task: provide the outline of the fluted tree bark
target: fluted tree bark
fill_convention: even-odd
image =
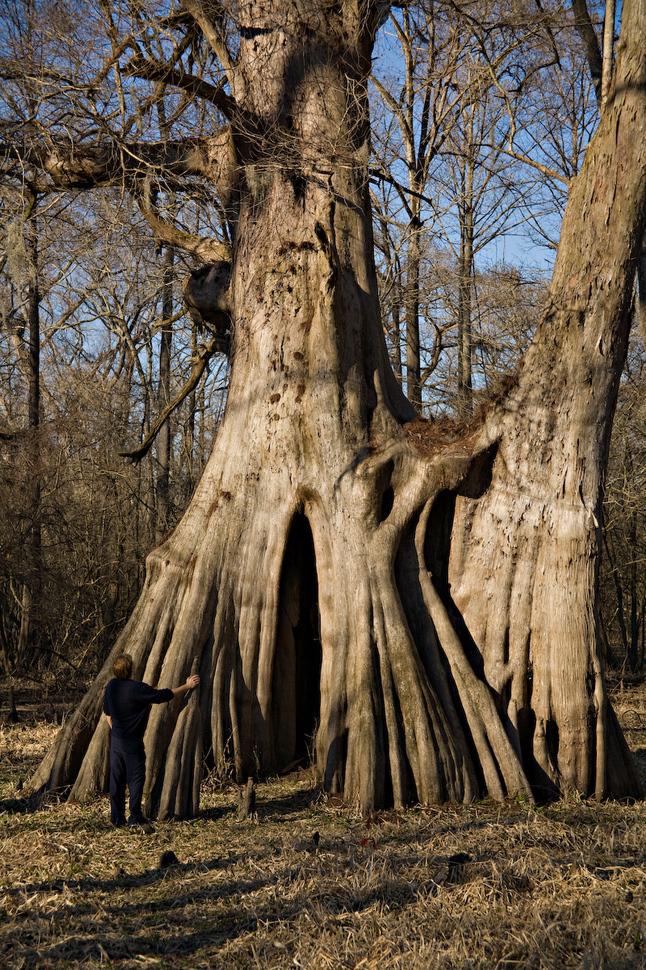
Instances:
[[[307,736],[315,735],[316,760],[326,787],[367,811],[388,803],[437,802],[576,789],[586,795],[638,795],[639,782],[607,698],[596,630],[596,583],[603,474],[619,378],[628,338],[632,289],[646,213],[646,2],[625,0],[616,75],[604,117],[571,193],[548,304],[516,384],[465,429],[421,421],[393,377],[382,335],[376,287],[368,185],[369,129],[367,86],[374,35],[388,8],[375,3],[276,0],[238,4],[240,44],[234,60],[217,26],[197,0],[183,0],[225,66],[229,80],[228,210],[234,226],[230,277],[215,272],[211,295],[216,319],[228,313],[232,330],[232,372],[226,412],[208,466],[180,526],[148,558],[146,583],[137,607],[102,671],[31,781],[36,788],[70,788],[74,798],[106,786],[109,737],[100,704],[113,661],[123,650],[132,654],[144,679],[165,687],[199,670],[201,690],[186,703],[152,711],[146,733],[148,810],[162,816],[195,814],[204,759],[223,770],[232,761],[240,780],[255,769],[278,770],[304,754]]]

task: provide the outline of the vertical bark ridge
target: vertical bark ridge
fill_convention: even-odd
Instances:
[[[377,638],[381,650],[387,656],[397,700],[397,705],[401,723],[400,757],[406,759],[414,779],[416,799],[425,804],[453,800],[462,801],[470,791],[463,775],[464,756],[452,739],[452,732],[444,707],[433,686],[410,634],[392,576],[385,576],[380,569],[373,587],[373,601],[380,606],[382,635]]]
[[[159,801],[160,809],[155,803],[154,793],[150,794],[146,801],[146,812],[157,814],[162,818],[190,818],[196,816],[199,805],[199,795],[203,766],[202,719],[199,702],[199,694],[193,690],[190,696],[182,703],[168,748]],[[198,673],[199,662],[193,661],[191,673]]]
[[[386,795],[386,778],[382,769],[387,748],[386,739],[383,734],[383,695],[381,690],[379,664],[372,635],[372,614],[369,585],[363,576],[360,585],[353,594],[353,606],[354,618],[350,617],[350,635],[353,648],[348,654],[346,677],[348,685],[347,698],[347,758],[345,766],[344,795],[347,801],[357,803],[364,810],[384,803]]]
[[[447,746],[452,750],[456,765],[455,776],[451,775],[453,787],[449,786],[446,797],[469,802],[478,797],[483,791],[481,775],[476,768],[475,752],[468,736],[468,728],[464,724],[464,712],[460,709],[448,680],[436,632],[425,604],[414,537],[419,519],[418,515],[404,537],[398,551],[396,567],[398,592],[413,641],[427,676],[435,691],[447,722],[448,735]]]
[[[461,643],[453,627],[442,602],[434,587],[431,578],[428,574],[421,579],[426,604],[435,626],[441,646],[448,658],[474,746],[477,752],[479,765],[483,774],[485,787],[491,798],[502,799],[508,794],[515,796],[523,792],[532,800],[531,790],[518,761],[515,751],[500,722],[499,715],[487,684],[479,681],[463,654]]]
[[[49,790],[66,789],[75,781],[81,771],[81,786],[75,786],[72,794],[86,793],[101,775],[102,766],[93,766],[92,757],[82,769],[90,743],[102,711],[103,693],[112,673],[112,666],[116,658],[130,646],[134,658],[139,661],[155,636],[167,609],[164,599],[151,600],[142,596],[126,629],[113,649],[92,686],[77,709],[61,729],[53,745],[31,780],[33,787],[38,789],[44,786]],[[168,602],[175,602],[182,579],[181,572],[174,572],[169,575]],[[93,754],[101,750],[101,746],[94,746]],[[129,637],[135,630],[136,634],[131,641]]]

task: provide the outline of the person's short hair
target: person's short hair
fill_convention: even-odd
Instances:
[[[126,680],[131,677],[134,669],[134,662],[131,656],[127,654],[122,654],[115,662],[113,666],[113,672],[115,677],[119,679]]]

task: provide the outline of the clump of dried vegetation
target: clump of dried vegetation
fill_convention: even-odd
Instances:
[[[238,790],[206,779],[200,818],[183,823],[157,823],[153,835],[109,828],[106,795],[81,805],[49,804],[38,807],[20,798],[19,779],[27,776],[53,736],[57,726],[33,721],[0,726],[0,966],[10,968],[82,967],[265,968],[407,968],[617,968],[646,966],[646,804],[594,803],[571,797],[537,808],[515,801],[386,812],[367,820],[325,797],[307,772],[257,785],[257,815],[251,820],[237,818]],[[646,689],[617,690],[614,702],[638,761],[646,770]]]

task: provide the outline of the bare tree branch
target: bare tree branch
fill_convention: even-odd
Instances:
[[[200,78],[187,73],[182,69],[172,68],[162,64],[158,64],[148,61],[137,53],[123,69],[123,75],[169,84],[193,94],[197,97],[215,105],[229,121],[233,117],[235,109],[235,101],[223,91],[224,80],[215,86]]]
[[[214,336],[206,345],[202,347],[193,363],[191,373],[186,383],[174,398],[166,405],[152,425],[150,430],[139,447],[131,451],[120,452],[119,454],[135,463],[141,461],[149,451],[163,424],[173,412],[191,392],[197,385],[209,361],[216,352],[229,353],[229,338],[221,336]]]
[[[603,71],[601,51],[598,38],[591,19],[586,0],[571,0],[572,9],[575,16],[575,25],[582,43],[592,78],[597,100],[600,104],[602,93],[602,79]]]
[[[547,177],[557,180],[569,187],[571,180],[561,173],[544,165],[540,162],[536,161],[525,155],[515,152],[509,148],[501,147],[499,150],[507,156],[523,163],[537,170]]]
[[[0,155],[5,159],[19,162],[23,168],[37,168],[48,174],[56,187],[67,189],[85,189],[123,184],[134,177],[148,175],[152,170],[175,176],[198,175],[207,177],[217,184],[230,166],[228,129],[223,129],[213,137],[162,143],[111,143],[94,147],[42,147],[20,148],[13,144],[0,144]],[[0,169],[0,176],[8,171]]]
[[[229,247],[217,240],[191,235],[160,215],[152,201],[152,187],[150,178],[145,178],[136,194],[140,210],[160,241],[183,249],[194,254],[205,261],[227,261],[232,257]]]
[[[194,0],[180,0],[183,7],[193,18],[202,30],[207,41],[214,51],[227,75],[232,90],[234,90],[235,76],[235,59],[227,47],[226,40],[205,12],[202,5]]]

